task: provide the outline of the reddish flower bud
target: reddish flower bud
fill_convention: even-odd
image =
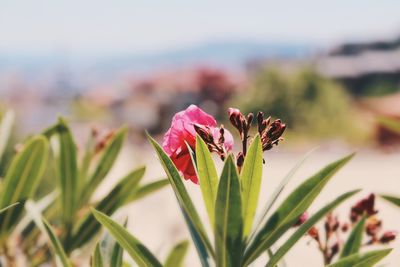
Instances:
[[[342,232],[344,232],[344,233],[348,231],[349,227],[348,223],[344,223],[341,228]]]
[[[237,165],[239,168],[243,166],[244,160],[244,156],[242,152],[239,152],[237,156]]]
[[[385,232],[382,236],[379,241],[381,242],[379,243],[385,244],[390,242],[394,240],[395,240],[397,233],[396,231],[389,231]]]
[[[254,117],[254,114],[253,113],[249,113],[247,116],[247,126],[249,129],[251,125]]]
[[[214,142],[213,135],[212,135],[209,127],[203,125],[195,124],[194,123],[194,127],[196,132],[204,141],[207,144]]]
[[[239,130],[240,134],[243,130],[243,125],[244,117],[241,113],[239,109],[233,108],[229,108],[228,110],[229,118],[231,123],[235,128]]]
[[[258,132],[261,133],[265,130],[266,126],[267,125],[263,123],[265,122],[264,119],[264,113],[260,111],[260,112],[257,113],[257,120],[258,128]]]
[[[309,217],[308,212],[304,212],[298,219],[296,223],[295,222],[294,227],[296,227],[301,226],[304,222],[308,220]]]
[[[340,250],[340,246],[339,242],[336,242],[331,248],[331,253],[330,255],[332,259],[339,251]]]
[[[308,230],[308,235],[314,239],[318,241],[319,239],[319,233],[318,229],[314,226]]]
[[[365,214],[369,216],[371,216],[377,213],[378,211],[374,209],[375,200],[375,196],[374,194],[370,194],[367,198],[361,200],[354,205],[351,209],[350,218],[353,222],[357,221],[359,217]]]

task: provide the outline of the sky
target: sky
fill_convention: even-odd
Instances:
[[[340,0],[330,1],[316,0],[294,1],[285,0],[275,1],[266,0],[260,1],[212,0],[192,1],[184,0],[66,0],[0,0],[0,53],[46,53],[60,51],[75,54],[107,54],[136,53],[174,49],[215,41],[232,40],[246,40],[272,42],[309,43],[320,45],[330,45],[345,40],[393,37],[400,32],[400,0]]]

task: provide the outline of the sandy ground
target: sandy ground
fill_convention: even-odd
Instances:
[[[394,194],[400,195],[400,153],[385,154],[380,152],[366,150],[357,152],[356,157],[337,174],[328,184],[309,210],[311,213],[333,199],[340,194],[360,187],[363,191],[344,204],[337,211],[341,217],[347,219],[349,206],[370,192]],[[125,216],[129,216],[129,230],[156,254],[161,260],[165,259],[166,255],[171,247],[180,240],[190,238],[171,189],[167,188],[141,201],[127,206],[117,213],[114,217],[122,221]],[[109,189],[111,184],[130,169],[144,164],[148,166],[145,181],[150,181],[161,177],[165,174],[151,149],[126,148],[120,157],[117,165],[106,182],[102,186],[98,193],[100,195]],[[285,174],[302,158],[305,152],[282,152],[278,150],[267,154],[267,163],[264,167],[262,191],[260,195],[260,208]],[[304,179],[308,177],[325,165],[351,152],[346,149],[333,150],[328,151],[320,149],[312,154],[298,172],[282,195],[286,195]],[[314,244],[308,244],[309,238],[305,237],[290,251],[285,258],[287,266],[322,266],[322,260]],[[377,205],[380,217],[384,219],[384,229],[400,231],[400,209],[388,204],[382,200],[378,200]],[[187,187],[194,200],[204,224],[208,225],[208,223],[199,188],[187,181]],[[396,249],[382,262],[386,266],[399,266],[400,258],[400,241],[398,240],[390,245]],[[194,247],[191,244],[191,250],[187,257],[185,266],[200,266]],[[262,262],[257,262],[252,266],[263,266]]]

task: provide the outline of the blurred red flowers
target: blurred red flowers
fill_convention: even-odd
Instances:
[[[186,180],[190,179],[193,182],[197,184],[198,180],[194,167],[192,163],[190,153],[186,144],[187,143],[195,151],[196,135],[195,125],[200,126],[204,126],[204,128],[209,129],[215,140],[219,140],[221,136],[221,132],[217,126],[216,120],[210,115],[205,112],[195,105],[190,105],[186,110],[176,113],[172,120],[171,126],[164,136],[163,147],[165,151]],[[224,148],[228,151],[232,149],[233,145],[233,137],[226,129],[224,132]]]

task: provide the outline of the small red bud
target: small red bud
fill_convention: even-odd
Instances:
[[[296,227],[300,226],[305,222],[308,220],[309,216],[307,211],[305,212],[299,217],[297,221],[294,225],[294,227]]]
[[[308,235],[314,239],[318,241],[319,239],[319,232],[317,228],[313,226],[313,227],[308,230]]]
[[[382,236],[379,241],[381,242],[379,243],[385,244],[390,242],[394,240],[395,240],[397,233],[396,231],[389,231],[385,232]]]
[[[239,168],[243,166],[244,160],[244,156],[242,152],[239,152],[237,156],[237,165]]]

